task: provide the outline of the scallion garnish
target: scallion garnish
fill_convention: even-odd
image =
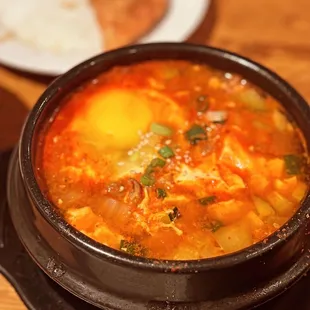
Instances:
[[[161,167],[161,168],[165,166],[166,162],[166,161],[160,158],[154,158],[151,162],[147,167],[145,173],[145,174],[149,175],[149,174],[153,173],[156,167]]]
[[[151,186],[155,184],[155,179],[152,175],[152,174],[155,170],[155,168],[160,167],[164,167],[166,163],[166,161],[160,158],[154,158],[151,162],[147,167],[144,174],[142,176],[140,180],[142,185],[147,186]]]
[[[156,190],[156,194],[158,199],[163,199],[168,196],[167,195],[167,194],[165,190],[161,188],[157,188]]]
[[[185,132],[185,136],[187,140],[189,140],[191,144],[196,144],[198,141],[203,140],[207,140],[207,137],[206,132],[204,128],[198,125],[193,125],[189,130]]]
[[[172,149],[168,146],[165,146],[161,148],[158,153],[163,157],[165,158],[169,158],[174,156],[174,153]]]
[[[164,125],[157,123],[152,123],[150,127],[151,131],[156,134],[163,136],[171,136],[173,132],[172,129]]]
[[[157,167],[164,167],[166,163],[166,161],[160,158],[156,158],[152,159],[152,160],[150,164],[150,166],[154,168]]]
[[[120,243],[120,250],[127,253],[132,255],[136,255],[145,256],[146,252],[146,250],[144,247],[137,243],[126,240],[121,240]]]
[[[301,159],[299,156],[292,154],[288,154],[290,155],[284,155],[284,161],[287,174],[291,175],[295,175],[300,174],[301,168]]]
[[[216,201],[216,196],[208,196],[206,197],[205,197],[198,199],[198,202],[202,205],[206,206],[212,204]]]
[[[142,185],[147,186],[151,186],[155,184],[155,179],[152,175],[148,174],[143,174],[141,177],[140,181]]]
[[[168,215],[171,222],[175,221],[177,219],[181,216],[181,214],[178,209],[177,207],[174,207],[172,211],[172,213],[171,211]]]

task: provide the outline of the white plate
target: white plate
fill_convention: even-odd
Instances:
[[[65,54],[59,55],[33,48],[18,40],[11,39],[0,41],[0,62],[3,64],[13,68],[33,73],[53,76],[62,74],[75,65],[85,60],[85,55],[82,59],[79,55]],[[169,11],[165,17],[156,27],[152,32],[139,41],[139,43],[162,42],[177,42],[185,40],[192,34],[202,21],[209,7],[210,0],[171,0]],[[90,58],[95,55],[89,55]]]

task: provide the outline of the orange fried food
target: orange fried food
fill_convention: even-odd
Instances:
[[[168,9],[168,0],[107,0],[91,0],[91,3],[96,13],[99,24],[101,28],[105,46],[105,50],[108,50],[132,43],[137,40],[148,32],[153,29],[156,24],[163,18]]]

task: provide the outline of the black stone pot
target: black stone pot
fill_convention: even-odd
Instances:
[[[95,242],[67,224],[44,197],[35,179],[33,162],[38,142],[38,134],[53,112],[57,109],[62,98],[86,81],[116,65],[127,65],[146,60],[158,59],[181,59],[208,64],[218,69],[239,74],[249,81],[257,85],[280,101],[298,125],[305,136],[308,149],[310,149],[310,108],[297,92],[278,76],[267,69],[249,60],[229,52],[209,47],[177,43],[161,43],[127,47],[100,55],[79,65],[60,77],[48,87],[31,112],[25,124],[19,144],[12,157],[9,171],[8,186],[8,196],[11,218],[21,241],[35,262],[51,278],[67,290],[82,299],[102,309],[126,309],[130,310],[151,309],[244,309],[258,305],[280,294],[297,281],[309,270],[310,264],[309,251],[310,247],[309,228],[310,199],[309,190],[299,210],[285,226],[285,233],[281,230],[270,236],[267,241],[258,243],[248,248],[233,254],[217,258],[182,262],[153,260],[130,256]]]

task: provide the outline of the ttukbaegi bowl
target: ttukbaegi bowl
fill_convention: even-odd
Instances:
[[[158,43],[127,47],[102,54],[84,62],[58,78],[51,84],[39,99],[26,120],[19,143],[11,159],[8,181],[8,199],[12,220],[21,241],[37,265],[51,278],[68,291],[82,299],[102,309],[126,309],[131,310],[154,309],[245,309],[262,303],[280,294],[302,277],[310,267],[309,215],[310,211],[310,196],[308,192],[298,211],[285,226],[265,240],[238,252],[215,258],[187,261],[169,261],[148,259],[129,255],[100,244],[81,233],[67,223],[58,213],[56,208],[44,198],[34,174],[34,157],[38,143],[38,132],[58,107],[62,99],[82,84],[114,66],[128,65],[147,60],[179,59],[203,63],[223,71],[239,74],[271,95],[282,104],[304,134],[308,151],[310,147],[310,108],[301,96],[279,76],[260,65],[238,55],[211,47],[179,43]]]

